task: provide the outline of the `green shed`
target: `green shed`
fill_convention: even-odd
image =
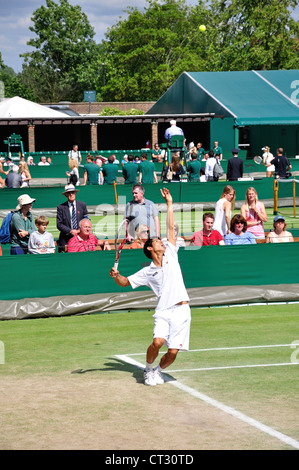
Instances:
[[[210,147],[215,140],[219,141],[225,156],[230,156],[232,147],[238,147],[246,151],[248,158],[262,154],[261,148],[267,144],[274,154],[277,147],[283,147],[286,155],[294,158],[299,152],[298,130],[299,122],[299,70],[254,71],[212,72],[184,72],[146,114],[152,115],[159,114],[186,114],[207,113],[214,114],[210,121]]]

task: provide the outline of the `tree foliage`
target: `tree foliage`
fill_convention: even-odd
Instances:
[[[70,5],[68,0],[60,0],[59,4],[51,0],[46,0],[46,6],[42,6],[35,11],[32,18],[33,24],[29,29],[36,34],[35,38],[29,40],[27,44],[33,47],[33,51],[23,55],[24,63],[22,76],[25,83],[30,84],[37,98],[42,101],[58,101],[62,99],[82,100],[84,87],[91,85],[90,78],[94,76],[94,69],[91,65],[97,55],[98,47],[93,39],[95,34],[85,14],[78,5],[74,6]]]
[[[135,8],[128,9],[128,18],[120,21],[110,29],[106,35],[105,48],[105,61],[107,65],[107,83],[104,94],[111,100],[154,100],[160,97],[183,71],[218,71],[264,69],[277,69],[298,68],[298,24],[291,16],[291,10],[298,4],[298,0],[213,0],[209,3],[200,0],[195,7],[188,6],[184,0],[149,0],[144,13]],[[205,34],[199,31],[200,24],[205,24],[207,28]]]
[[[190,6],[186,0],[147,0],[145,8],[128,7],[125,11],[126,15],[107,31],[105,38],[99,45],[95,43],[93,29],[80,6],[71,6],[67,0],[59,0],[58,4],[52,0],[45,0],[46,4],[35,11],[32,16],[33,26],[29,28],[37,36],[27,42],[34,50],[23,55],[25,60],[22,73],[15,81],[15,87],[24,86],[24,92],[29,89],[37,101],[82,100],[84,90],[96,90],[98,100],[125,101],[156,100],[167,90],[183,71],[219,71],[263,69],[298,69],[299,44],[298,39],[299,23],[293,19],[292,12],[298,4],[299,0],[198,0],[196,5]],[[198,31],[201,24],[206,24],[206,33]]]
[[[104,41],[105,53],[105,62],[107,66],[107,83],[105,89],[105,98],[120,100],[148,100],[155,99],[161,95],[161,90],[166,90],[182,71],[186,70],[186,67],[194,69],[200,64],[201,68],[206,66],[203,54],[197,55],[198,47],[194,49],[193,45],[195,41],[203,45],[204,39],[200,34],[194,23],[194,11],[187,6],[185,0],[169,0],[161,2],[154,0],[148,0],[148,5],[144,12],[134,8],[127,8],[128,18],[121,20],[109,30]],[[198,9],[203,22],[206,14],[206,8],[201,1]]]
[[[298,39],[298,22],[295,22],[291,15],[291,11],[298,4],[298,0],[257,0],[253,1],[247,0],[211,0],[211,10],[213,17],[220,20],[217,26],[218,39],[215,43],[215,57],[212,65],[218,70],[236,70],[267,69],[272,70],[298,68],[298,54],[299,50]]]

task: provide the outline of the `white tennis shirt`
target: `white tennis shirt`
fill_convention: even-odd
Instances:
[[[157,267],[153,262],[148,266],[128,277],[131,287],[134,289],[141,286],[145,286],[150,287],[158,298],[158,302],[156,310],[163,310],[171,307],[183,301],[188,301],[190,300],[185,286],[178,258],[178,248],[169,242],[165,242],[165,251],[162,262],[162,267]]]

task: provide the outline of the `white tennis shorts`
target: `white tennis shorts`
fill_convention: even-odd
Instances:
[[[176,305],[167,309],[161,310],[157,310],[153,316],[154,320],[154,325],[153,338],[164,338],[168,348],[172,349],[189,350],[190,327],[191,323],[191,310],[189,304],[183,304],[181,305]]]

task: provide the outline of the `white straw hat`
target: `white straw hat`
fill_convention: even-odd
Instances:
[[[23,205],[30,204],[36,201],[36,199],[32,199],[28,194],[24,194],[20,196],[19,196],[17,200],[18,201],[18,205],[16,207],[17,210],[19,210],[21,209]]]
[[[65,191],[61,194],[65,195],[70,192],[77,192],[75,193],[79,192],[79,190],[75,188],[76,187],[72,184],[69,184],[65,186]]]

